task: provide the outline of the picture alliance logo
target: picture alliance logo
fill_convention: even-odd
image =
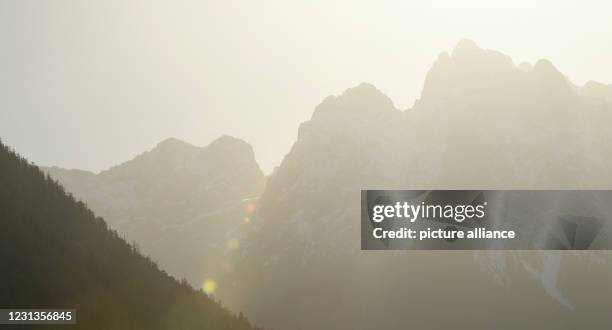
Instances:
[[[515,239],[516,233],[512,230],[490,230],[481,227],[475,228],[459,228],[453,225],[447,225],[443,228],[434,228],[428,227],[425,229],[416,230],[412,228],[408,228],[404,227],[396,230],[386,230],[380,227],[374,228],[372,234],[375,239],[411,239],[420,241],[429,240],[443,240],[449,242],[453,242],[459,239]]]
[[[361,223],[362,233],[362,249],[427,250],[586,250],[609,249],[605,224],[610,221],[610,215],[604,211],[609,204],[601,202],[612,200],[612,191],[598,190],[447,190],[363,190],[362,195]]]

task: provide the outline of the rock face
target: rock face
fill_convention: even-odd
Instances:
[[[263,187],[264,177],[254,158],[251,146],[235,137],[223,136],[205,147],[197,147],[175,139],[168,139],[158,144],[153,150],[144,153],[129,161],[97,174],[76,170],[67,170],[54,167],[44,169],[78,198],[82,199],[97,213],[106,219],[108,223],[128,240],[136,242],[143,252],[159,262],[161,267],[177,277],[185,277],[198,288],[204,279],[219,276],[222,269],[227,269],[224,257],[238,242],[244,230],[244,219],[248,216],[250,199],[258,197]]]
[[[580,90],[581,94],[585,95],[594,99],[593,101],[597,102],[600,106],[605,107],[607,106],[606,110],[610,111],[610,104],[612,104],[612,85],[610,84],[607,85],[593,81],[588,81]]]
[[[269,179],[254,216],[254,229],[242,254],[237,257],[242,284],[221,299],[244,310],[257,322],[271,329],[323,329],[488,328],[505,329],[528,328],[575,328],[598,321],[597,327],[610,327],[612,321],[602,304],[612,296],[612,270],[608,254],[576,254],[553,252],[512,252],[482,253],[460,252],[392,252],[360,251],[359,204],[361,189],[558,189],[609,188],[612,183],[612,142],[609,126],[612,116],[607,87],[595,86],[575,87],[549,61],[541,60],[534,65],[516,66],[509,57],[498,52],[481,49],[471,41],[461,41],[451,54],[442,53],[426,77],[421,97],[410,110],[398,111],[387,97],[371,85],[363,84],[326,99],[316,108],[311,119],[300,126],[298,138],[290,152]],[[581,272],[586,266],[593,271]]]

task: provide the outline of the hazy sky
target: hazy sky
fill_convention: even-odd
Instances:
[[[167,137],[173,136],[197,145],[205,145],[222,134],[230,134],[251,143],[261,166],[267,173],[279,163],[296,138],[298,125],[309,118],[315,106],[329,94],[337,94],[361,82],[371,82],[392,98],[398,108],[404,109],[411,106],[420,93],[426,72],[441,51],[451,49],[462,38],[474,39],[481,47],[500,50],[518,62],[548,58],[575,83],[582,84],[591,79],[612,84],[612,2],[608,1],[380,1],[197,1],[59,1],[0,0],[0,139],[39,165],[56,165],[97,171],[129,159]]]

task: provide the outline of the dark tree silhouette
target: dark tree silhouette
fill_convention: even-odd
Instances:
[[[252,329],[251,325],[242,315],[236,316],[203,293],[195,290],[184,281],[180,282],[158,268],[153,261],[139,253],[138,248],[125,242],[116,232],[109,229],[103,219],[94,215],[84,203],[76,200],[59,185],[0,141],[0,308],[77,308],[77,325],[64,326],[71,329],[148,329]]]

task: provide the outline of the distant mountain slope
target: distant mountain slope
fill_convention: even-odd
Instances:
[[[608,111],[612,105],[612,84],[607,85],[594,81],[588,81],[580,90],[581,94],[593,98],[599,102],[603,106],[607,107]]]
[[[608,87],[596,86],[577,88],[547,60],[517,67],[509,57],[496,51],[481,49],[472,41],[464,40],[450,53],[441,54],[427,75],[421,97],[411,109],[399,111],[388,97],[371,85],[363,84],[326,99],[316,108],[311,119],[300,126],[298,138],[278,169],[271,174],[254,216],[256,230],[248,240],[245,254],[237,263],[253,291],[240,302],[254,319],[272,329],[290,326],[295,329],[370,329],[382,326],[387,329],[423,328],[494,329],[542,328],[573,329],[589,323],[593,328],[609,328],[612,324],[609,314],[601,305],[612,297],[612,260],[609,254],[590,253],[586,255],[552,252],[453,252],[400,252],[360,251],[360,189],[576,189],[612,187],[612,132],[609,128],[612,118],[611,103],[605,99]]]
[[[231,275],[224,256],[237,247],[242,237],[251,199],[259,196],[263,188],[264,176],[255,160],[252,147],[244,141],[228,136],[223,136],[204,147],[197,147],[176,139],[168,139],[161,142],[152,150],[144,153],[129,161],[97,174],[76,170],[67,170],[55,167],[43,168],[47,173],[64,185],[66,189],[106,219],[110,225],[129,241],[135,241],[143,252],[159,262],[161,267],[174,275],[187,278],[195,287],[200,286],[206,278]]]
[[[0,143],[0,282],[2,286],[0,304],[2,308],[76,308],[78,325],[65,327],[72,329],[252,329],[246,319],[237,317],[202,293],[195,291],[186,283],[180,283],[158,268],[155,263],[140,254],[137,249],[118,237],[117,233],[108,229],[104,219],[97,217],[83,203],[66,194],[62,187],[24,159],[19,157],[7,147]]]

